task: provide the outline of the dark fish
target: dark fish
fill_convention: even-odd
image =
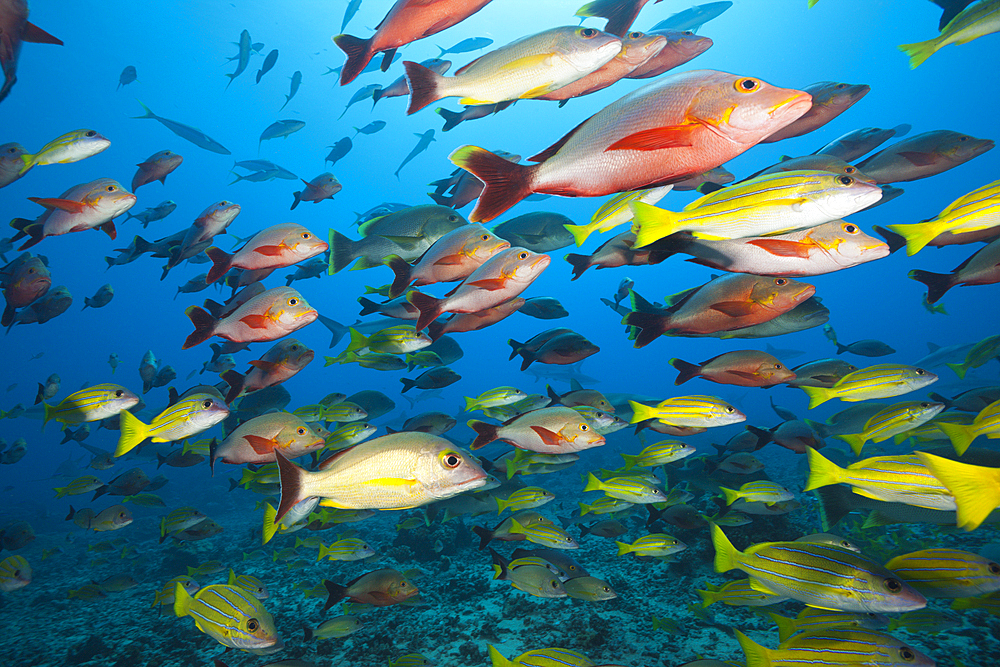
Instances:
[[[730,1],[720,1],[698,5],[674,14],[654,25],[653,30],[660,30],[664,29],[697,31],[705,23],[720,16],[734,4]]]
[[[301,71],[295,71],[291,78],[290,91],[288,95],[286,95],[286,101],[279,110],[283,110],[288,103],[296,94],[301,84],[302,79],[302,75]]]
[[[274,122],[264,130],[259,138],[259,149],[261,143],[265,140],[282,137],[286,138],[290,135],[304,128],[306,122],[298,120],[282,120]]]
[[[938,174],[964,163],[992,149],[995,145],[993,140],[977,138],[949,130],[937,130],[912,136],[886,148],[856,165],[866,175],[880,184],[910,181]]]
[[[819,154],[833,156],[850,163],[864,156],[891,138],[905,136],[913,127],[908,124],[902,124],[892,129],[886,129],[871,127],[858,129],[845,134],[814,152],[814,154]]]
[[[147,107],[141,102],[139,102],[145,112],[144,116],[135,117],[131,117],[137,119],[153,119],[158,121],[168,129],[178,136],[206,150],[225,155],[231,155],[230,151],[213,139],[198,129],[172,120],[157,116]]]
[[[540,319],[558,319],[570,315],[563,305],[555,297],[531,297],[525,301],[518,312]]]
[[[380,131],[386,127],[386,121],[376,120],[360,128],[355,127],[356,133],[355,137],[359,133],[370,135]]]
[[[473,37],[464,39],[447,49],[438,47],[442,51],[437,58],[441,58],[448,53],[465,53],[483,49],[491,45],[495,41],[486,37]]]
[[[335,142],[335,144],[329,147],[331,150],[324,160],[324,162],[330,162],[331,166],[336,164],[341,159],[346,156],[348,152],[352,149],[353,143],[350,137],[345,137]]]
[[[506,221],[498,225],[492,230],[495,235],[510,242],[512,246],[523,247],[535,252],[544,253],[567,247],[574,243],[573,235],[566,229],[565,225],[572,225],[573,221],[564,215],[557,213],[540,211],[525,214]]]
[[[116,89],[134,82],[137,80],[137,71],[135,67],[131,65],[124,68],[120,75],[118,87]]]
[[[964,261],[950,273],[946,274],[935,273],[919,269],[910,271],[908,277],[925,284],[928,288],[927,302],[934,303],[944,296],[947,291],[953,287],[961,285],[988,285],[1000,282],[1000,240],[994,240]]]
[[[445,119],[445,124],[442,131],[446,132],[452,129],[462,122],[483,118],[501,111],[513,105],[515,101],[507,101],[494,104],[476,105],[465,106],[463,110],[459,112],[453,111],[440,107],[434,111]]]
[[[231,74],[225,74],[231,79],[227,84],[227,89],[232,82],[237,77],[245,70],[248,64],[251,51],[253,47],[251,38],[247,30],[242,30],[238,44],[239,49],[237,57],[237,70]]]
[[[433,129],[430,129],[421,134],[414,133],[419,139],[416,145],[406,157],[394,173],[398,180],[399,173],[406,164],[419,154],[426,151],[432,141],[435,141],[434,135],[435,133]]]
[[[256,83],[259,83],[264,75],[271,70],[274,66],[278,57],[278,50],[274,49],[267,55],[263,64],[256,76]]]
[[[16,81],[16,70],[22,42],[29,42],[62,45],[62,41],[50,35],[28,21],[28,6],[26,0],[5,0],[0,5],[0,65],[4,78],[3,84],[0,88],[0,103],[5,99]]]
[[[837,342],[837,354],[841,354],[845,352],[867,357],[880,357],[895,353],[895,349],[881,341],[872,339],[865,339],[846,345]]]

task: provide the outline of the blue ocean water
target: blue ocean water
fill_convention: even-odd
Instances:
[[[38,167],[0,192],[6,217],[34,218],[42,210],[27,197],[55,197],[75,184],[109,176],[128,186],[137,163],[165,148],[184,155],[184,164],[165,181],[141,187],[133,214],[171,198],[178,210],[146,229],[119,218],[117,241],[93,231],[47,239],[32,250],[47,257],[54,282],[74,294],[70,310],[47,324],[15,326],[1,338],[0,409],[32,404],[39,382],[56,372],[62,379],[61,394],[106,381],[140,389],[137,367],[147,349],[177,370],[179,391],[209,376],[183,380],[210,355],[207,344],[180,350],[191,328],[183,309],[221,293],[176,294],[177,287],[208,267],[185,263],[160,282],[160,261],[148,258],[108,269],[104,260],[138,233],[151,240],[182,230],[209,204],[225,198],[243,206],[229,233],[242,239],[269,225],[294,220],[324,238],[330,227],[356,239],[355,216],[384,202],[427,204],[428,184],[451,173],[450,152],[467,143],[531,156],[613,101],[645,83],[629,80],[565,105],[524,100],[497,115],[443,132],[435,107],[459,108],[451,99],[406,117],[404,97],[345,106],[355,90],[370,83],[388,84],[404,73],[400,63],[341,87],[327,69],[344,63],[330,37],[338,32],[347,2],[32,2],[31,21],[66,42],[64,46],[24,45],[12,94],[0,105],[0,142],[17,141],[32,151],[73,128],[94,128],[112,141],[110,149],[78,163]],[[675,565],[623,562],[608,541],[583,538],[577,560],[613,583],[620,596],[609,603],[535,599],[491,581],[488,557],[471,546],[467,526],[492,522],[495,515],[397,540],[394,525],[410,513],[389,512],[353,527],[383,555],[372,567],[423,568],[419,584],[427,607],[379,609],[365,616],[366,627],[347,639],[305,644],[299,628],[323,621],[319,604],[290,587],[297,581],[349,580],[366,568],[326,562],[297,571],[261,560],[248,569],[275,591],[267,604],[292,656],[320,664],[376,665],[405,653],[421,652],[441,664],[487,664],[486,642],[499,644],[506,655],[550,645],[581,650],[598,664],[680,664],[697,656],[737,659],[741,653],[726,629],[769,627],[746,609],[728,607],[708,623],[685,611],[697,582],[723,580],[712,571],[707,530],[682,533],[690,547]],[[86,466],[86,451],[30,416],[0,421],[0,438],[28,441],[27,456],[0,470],[0,522],[28,520],[38,538],[21,551],[34,568],[34,582],[24,590],[0,596],[0,620],[9,628],[10,665],[111,664],[207,664],[221,647],[186,620],[158,616],[147,604],[181,561],[218,559],[240,571],[242,553],[259,548],[257,495],[226,490],[237,467],[161,468],[171,480],[160,492],[168,508],[132,507],[136,521],[123,531],[101,535],[83,532],[62,517],[89,496],[53,500],[51,489],[91,470],[53,479],[56,466],[69,458]],[[896,45],[934,37],[941,9],[926,0],[854,2],[823,0],[810,10],[804,0],[737,0],[730,10],[698,31],[714,40],[714,47],[680,69],[721,69],[794,89],[824,80],[870,84],[872,92],[833,122],[807,135],[753,148],[724,166],[740,179],[789,155],[807,155],[853,128],[912,124],[914,134],[943,128],[996,140],[1000,93],[992,78],[1000,52],[996,35],[943,49],[914,71]],[[400,394],[402,372],[378,372],[351,364],[322,367],[331,334],[317,321],[294,335],[317,352],[317,360],[287,383],[294,409],[336,391],[380,390],[394,400],[397,408],[374,423],[393,426],[426,409],[456,414],[460,424],[448,435],[465,444],[472,441],[460,400],[502,384],[544,394],[544,384],[507,359],[509,338],[522,341],[552,326],[570,326],[602,348],[580,368],[600,391],[662,398],[693,393],[718,395],[749,415],[747,423],[767,429],[779,423],[769,399],[803,417],[822,419],[844,406],[828,404],[808,412],[805,394],[788,386],[765,391],[694,381],[677,389],[670,357],[699,362],[730,350],[775,347],[803,351],[793,364],[834,355],[820,328],[776,338],[744,341],[670,338],[634,350],[616,314],[601,304],[627,275],[640,293],[656,300],[707,281],[715,271],[674,258],[656,266],[590,271],[571,283],[563,249],[552,253],[553,263],[523,296],[556,296],[571,314],[552,323],[517,314],[485,330],[455,335],[466,355],[451,367],[463,377],[435,398],[410,405]],[[928,249],[911,258],[901,252],[849,270],[811,278],[841,340],[880,339],[897,350],[878,362],[911,363],[928,353],[928,345],[971,343],[998,332],[997,286],[956,288],[943,299],[949,315],[931,314],[920,304],[923,286],[905,276],[914,267],[948,273],[979,245]],[[578,0],[496,0],[456,27],[401,49],[403,60],[422,61],[466,37],[487,36],[498,46],[553,26],[574,24]],[[993,151],[943,174],[903,185],[905,196],[850,218],[863,227],[921,221],[1000,174],[1000,152]],[[323,160],[331,143],[352,135],[355,148],[331,170],[344,186],[334,199],[289,210],[297,181],[231,184],[233,160],[268,158],[307,180],[327,170]],[[346,325],[357,320],[359,294],[392,279],[388,269],[374,268],[294,283],[318,312]],[[912,641],[943,664],[982,665],[1000,652],[997,623],[981,612],[968,612],[962,631]],[[578,475],[642,448],[630,429],[617,432],[568,471],[530,481],[559,492],[560,515],[570,512],[581,495]],[[158,516],[179,505],[195,505],[224,526],[222,535],[188,546],[157,545]],[[242,30],[280,54],[274,69],[254,84],[262,54],[227,88],[237,41]],[[766,530],[729,529],[747,544],[761,536],[787,540],[817,524],[813,503],[803,494],[802,517],[763,520]],[[554,198],[519,203],[497,221],[532,211],[555,211],[583,224],[604,199]],[[191,145],[142,115],[139,99],[160,116],[198,127],[233,152],[220,156]],[[65,600],[70,588],[128,571],[141,585],[96,601]],[[803,483],[799,458],[771,444],[757,454],[774,478],[799,491]],[[997,363],[991,362],[960,380],[944,368],[932,389],[948,397],[977,384],[997,384]],[[120,536],[138,549],[140,562],[117,559],[91,568],[89,544]],[[968,535],[925,533],[922,539],[975,551],[997,538],[994,528]],[[346,32],[368,36],[391,4],[365,0]],[[642,30],[688,5],[671,0],[645,8],[633,27]],[[257,144],[263,128],[282,118],[305,121],[302,132]],[[742,423],[689,438],[708,453],[744,428]],[[393,173],[426,129],[436,129],[435,142],[394,177]],[[676,617],[683,629],[672,637],[652,633],[648,615]],[[107,282],[116,290],[108,307],[82,310],[83,300]],[[156,460],[140,458],[98,473],[104,480],[138,463],[153,477]],[[86,443],[113,450],[118,432],[95,429]],[[156,388],[143,397],[154,415],[167,401],[167,388]],[[677,211],[698,193],[670,193],[660,204]],[[378,134],[354,136],[354,129],[380,118],[388,127]],[[119,72],[135,65],[139,81],[116,90]],[[296,69],[304,76],[298,94],[280,111]],[[259,344],[238,355],[238,371],[270,345]],[[230,665],[260,664],[261,658],[229,654]],[[591,253],[608,237],[594,234],[580,252]],[[90,657],[79,651],[93,636],[103,645]],[[455,69],[480,54],[452,54]],[[291,269],[277,271],[265,284],[279,286]],[[111,353],[123,361],[115,374],[106,361]],[[292,545],[291,535],[276,537],[275,549]],[[42,550],[57,547],[62,552],[42,561]],[[439,538],[445,546],[439,557],[431,548]],[[635,524],[628,541],[645,533]]]

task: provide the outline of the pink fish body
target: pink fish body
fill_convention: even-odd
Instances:
[[[143,162],[138,164],[139,169],[133,178],[131,187],[134,192],[141,186],[158,180],[165,185],[166,176],[178,168],[183,161],[183,157],[167,149],[156,153]]]
[[[266,291],[248,300],[223,319],[215,319],[203,308],[191,307],[186,312],[196,328],[187,338],[181,349],[187,349],[204,341],[214,335],[238,343],[273,341],[288,335],[314,321],[319,314],[310,306],[297,290],[289,287],[278,287]]]
[[[628,94],[591,117],[545,151],[531,158],[538,165],[515,165],[473,145],[460,148],[451,155],[451,161],[482,179],[487,185],[469,220],[486,221],[494,218],[530,194],[541,193],[565,196],[598,196],[674,183],[718,166],[754,146],[765,137],[798,118],[812,106],[808,93],[774,87],[758,79],[709,70],[696,70],[668,76]]]
[[[210,455],[210,463],[213,469],[216,461],[232,464],[275,462],[275,451],[280,451],[285,458],[290,459],[305,455],[323,448],[325,444],[324,438],[298,416],[285,412],[275,412],[258,416],[243,423],[232,432],[217,448],[213,448]]]
[[[406,298],[421,311],[415,328],[420,331],[439,315],[445,312],[467,313],[478,312],[496,306],[517,296],[527,288],[549,265],[551,258],[547,255],[535,253],[524,248],[513,247],[496,254],[471,274],[448,296],[442,299],[437,299],[416,291],[411,291]]]
[[[510,247],[510,243],[496,236],[481,225],[466,225],[453,230],[436,241],[419,260],[415,265],[410,265],[396,254],[385,259],[396,275],[388,295],[393,298],[403,293],[408,285],[420,286],[430,284],[463,280],[494,255]]]
[[[241,248],[231,255],[215,247],[208,248],[207,253],[214,263],[212,269],[208,272],[207,283],[213,283],[233,267],[252,270],[272,269],[286,267],[311,258],[326,251],[330,246],[298,223],[284,223],[269,227],[256,234]]]
[[[690,31],[664,30],[649,31],[647,35],[663,36],[667,41],[664,47],[654,56],[636,68],[624,77],[631,79],[642,79],[654,77],[688,62],[713,46],[713,41],[708,37],[696,35]]]
[[[667,43],[666,37],[659,35],[647,35],[640,32],[631,32],[622,37],[622,47],[618,55],[599,69],[572,83],[535,99],[548,100],[564,100],[593,93],[606,88],[620,80],[657,55]]]
[[[498,426],[471,419],[468,425],[478,433],[470,448],[477,449],[494,440],[502,440],[522,449],[543,453],[573,453],[605,444],[605,438],[596,431],[578,411],[564,406],[557,406],[534,410],[517,416]]]
[[[46,237],[99,228],[106,232],[112,239],[117,238],[113,218],[129,210],[136,203],[136,197],[113,179],[102,178],[91,182],[74,186],[57,198],[43,198],[29,197],[28,199],[46,208],[45,212],[33,222],[17,219],[10,224],[21,231],[13,239],[28,235],[32,237],[19,248],[25,249],[34,245]]]
[[[232,370],[222,374],[223,380],[230,383],[231,389],[227,397],[227,403],[231,403],[237,396],[280,384],[284,382],[296,374],[312,361],[314,357],[315,352],[296,339],[287,338],[278,342],[259,359],[250,362],[251,368],[244,377]]]

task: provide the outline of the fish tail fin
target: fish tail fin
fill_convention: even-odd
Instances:
[[[909,56],[911,69],[915,69],[938,50],[938,39],[932,39],[921,42],[899,45],[897,48]]]
[[[159,543],[161,544],[165,541],[167,534],[166,525],[166,518],[165,516],[161,518],[159,529],[160,534],[159,539]]]
[[[907,255],[911,256],[917,253],[943,231],[940,224],[936,222],[923,222],[910,224],[888,225],[888,229],[902,236],[906,244]]]
[[[620,454],[624,460],[624,469],[628,471],[634,468],[637,464],[639,457],[640,456],[624,454]]]
[[[19,157],[23,164],[19,167],[18,176],[22,176],[34,166],[38,154],[24,154]]]
[[[123,410],[120,414],[120,423],[121,433],[114,456],[119,457],[130,451],[147,438],[149,434],[150,426],[144,423],[127,410]]]
[[[278,526],[276,520],[277,510],[269,503],[265,503],[262,530],[262,544],[267,544],[277,532]]]
[[[243,389],[245,380],[245,376],[232,369],[229,369],[220,375],[222,380],[229,384],[230,388],[226,395],[225,402],[230,405],[241,393]]]
[[[389,298],[395,298],[401,295],[409,285],[411,281],[411,265],[398,255],[392,254],[383,259],[383,263],[391,269],[394,273],[394,278],[391,284],[389,294]]]
[[[964,363],[953,364],[955,363],[947,363],[946,366],[953,370],[960,379],[964,379],[964,377],[967,372],[969,367]]]
[[[633,202],[629,205],[633,213],[633,221],[632,230],[636,237],[633,248],[641,248],[669,235],[679,230],[681,223],[681,218],[680,214],[641,202]]]
[[[680,385],[698,376],[700,372],[701,366],[684,361],[677,358],[673,358],[668,361],[673,367],[679,371],[679,375],[675,380],[675,385]]]
[[[508,339],[507,343],[513,348],[509,356],[508,360],[512,360],[518,355],[520,351],[524,344],[519,342],[514,339]]]
[[[641,348],[651,343],[667,331],[668,327],[669,316],[657,313],[651,313],[635,311],[631,311],[623,318],[622,323],[628,326],[638,328],[633,345],[637,348]]]
[[[439,299],[425,294],[415,290],[411,290],[407,295],[407,301],[420,311],[415,327],[418,332],[426,328],[428,324],[439,316],[442,311],[442,304],[445,299]]]
[[[404,61],[405,74],[410,91],[410,98],[406,114],[410,115],[444,96],[439,91],[439,84],[444,77],[424,66],[410,61]]]
[[[206,282],[209,284],[216,283],[230,268],[233,255],[227,253],[219,248],[212,246],[205,251],[214,264],[207,273]]]
[[[698,594],[701,599],[701,606],[703,609],[708,607],[716,601],[716,595],[714,591],[696,589],[696,593]]]
[[[212,336],[216,321],[207,311],[202,308],[195,306],[190,306],[185,312],[195,327],[195,331],[186,338],[184,343],[181,349],[187,349],[203,342]]]
[[[360,316],[364,316],[372,313],[379,312],[381,305],[365,297],[359,297],[358,301],[362,306],[362,310],[359,312]]]
[[[369,339],[353,327],[349,327],[350,341],[344,352],[347,353],[356,352],[368,346]]]
[[[808,491],[829,485],[841,483],[844,479],[844,473],[843,469],[827,459],[814,448],[808,446],[807,453],[810,470],[806,486],[802,491]]]
[[[740,553],[732,544],[720,527],[713,523],[710,524],[712,540],[715,551],[714,565],[716,572],[725,572],[734,569],[738,567],[738,560]]]
[[[506,658],[493,645],[489,644],[488,645],[489,656],[493,667],[514,667],[518,664]]]
[[[455,127],[463,121],[463,113],[452,111],[443,107],[439,107],[434,111],[445,119],[445,123],[442,129],[443,133],[449,131]]]
[[[928,271],[916,269],[909,272],[908,277],[926,285],[928,289],[927,302],[932,304],[939,300],[953,286],[951,274],[939,274]]]
[[[333,275],[344,269],[353,261],[357,258],[354,248],[355,242],[338,231],[330,229],[329,243],[330,249],[328,274]]]
[[[795,633],[796,629],[795,619],[785,617],[775,613],[768,613],[768,615],[774,623],[775,623],[779,633],[779,641],[784,642]]]
[[[194,600],[180,581],[175,584],[174,597],[174,612],[177,617],[181,617],[189,615],[189,611]]]
[[[146,105],[137,99],[137,103],[139,103],[145,113],[141,116],[135,117],[130,118],[137,119],[156,119],[157,117]]]
[[[959,526],[970,531],[978,527],[996,507],[1000,505],[1000,470],[969,465],[917,451],[917,455],[938,480],[948,488],[955,498],[957,506],[957,518]]]
[[[413,379],[407,378],[400,378],[401,383],[403,384],[403,388],[400,393],[404,393],[410,389],[416,386],[417,382]]]
[[[279,471],[280,491],[280,500],[275,519],[280,520],[290,509],[304,498],[303,483],[305,479],[305,471],[291,462],[279,452],[275,451],[275,456]]]
[[[721,491],[725,500],[727,506],[733,504],[740,496],[738,491],[724,487],[720,487],[720,491]]]
[[[68,487],[53,487],[56,492],[56,499],[64,497],[67,493]]]
[[[470,450],[476,450],[497,439],[497,434],[499,426],[476,420],[469,420],[466,424],[478,434],[470,446]]]
[[[592,260],[592,256],[573,253],[569,253],[564,256],[564,258],[572,267],[573,276],[570,280],[575,280],[581,276],[588,268],[593,265]]]
[[[631,544],[615,541],[616,546],[617,544],[618,550],[617,555],[620,556],[630,553],[634,550],[633,549]]]
[[[735,634],[740,646],[745,654],[747,667],[772,667],[773,663],[770,650],[758,644],[738,630],[734,630]]]
[[[630,400],[629,403],[633,411],[633,415],[630,421],[633,424],[642,422],[651,419],[655,419],[656,415],[653,407]]]
[[[856,456],[860,456],[862,448],[867,440],[863,433],[856,434],[836,435],[836,437],[850,445],[852,450]]]
[[[340,85],[346,85],[355,79],[366,67],[374,55],[371,50],[371,39],[365,39],[346,34],[341,34],[332,38],[338,47],[345,52],[347,59],[341,70]]]
[[[485,187],[469,217],[470,222],[486,222],[492,220],[534,192],[532,188],[532,178],[538,165],[529,166],[513,163],[486,150],[475,146],[463,146],[453,152],[448,158],[456,165],[472,173],[484,183]]]
[[[508,500],[497,497],[493,497],[497,505],[497,511],[498,515],[503,513],[503,511],[513,503],[508,501]]]
[[[603,486],[600,480],[591,472],[589,472],[587,478],[585,487],[583,489],[584,492],[593,491],[603,490]]]
[[[437,341],[445,332],[445,324],[437,321],[429,323],[427,331],[432,341]]]
[[[563,226],[574,238],[576,246],[578,247],[582,246],[585,241],[594,230],[595,232],[595,228],[592,224],[584,225],[564,224]]]
[[[839,486],[828,486],[814,490],[819,502],[818,508],[822,530],[829,531],[844,517],[851,512],[853,508],[848,501],[853,494],[849,489]]]
[[[336,583],[324,578],[323,583],[328,592],[327,602],[324,605],[324,612],[332,606],[347,596],[347,587]]]
[[[472,530],[480,539],[479,550],[484,550],[489,542],[493,539],[493,533],[484,527],[476,525]]]
[[[958,456],[962,456],[972,443],[976,436],[974,429],[971,425],[953,424],[945,422],[938,423],[938,428],[947,435],[952,444],[955,451]]]
[[[809,409],[812,409],[832,399],[833,397],[833,392],[829,389],[821,387],[800,386],[799,388],[801,389],[806,393],[810,400]]]
[[[301,200],[302,191],[297,191],[292,193],[294,198],[293,203],[290,208],[290,210],[294,210],[297,207]]]

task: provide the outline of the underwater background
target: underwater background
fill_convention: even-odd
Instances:
[[[323,239],[330,228],[357,239],[356,216],[385,202],[429,204],[428,185],[453,171],[447,155],[465,143],[531,156],[613,101],[647,82],[627,80],[567,104],[524,100],[498,114],[443,132],[435,107],[460,108],[452,98],[407,117],[403,97],[346,106],[352,94],[369,83],[389,84],[404,73],[400,62],[341,87],[328,69],[343,65],[344,56],[329,38],[339,33],[347,3],[340,0],[245,2],[63,2],[31,2],[31,21],[64,41],[64,46],[24,45],[15,85],[0,107],[0,141],[18,141],[30,150],[76,128],[94,128],[112,141],[109,150],[77,163],[39,167],[0,191],[0,206],[8,218],[37,216],[40,210],[28,197],[54,197],[73,185],[106,176],[128,184],[138,162],[165,148],[184,155],[184,163],[162,183],[143,186],[132,214],[172,198],[178,209],[145,230],[134,220],[117,219],[118,239],[91,232],[48,239],[32,251],[47,256],[53,282],[74,294],[73,307],[48,323],[12,326],[0,341],[0,409],[32,405],[39,384],[55,372],[62,380],[58,399],[81,387],[113,381],[140,392],[137,368],[147,350],[176,370],[178,391],[216,377],[195,374],[211,354],[207,345],[181,350],[191,325],[183,310],[207,298],[228,299],[229,289],[178,295],[178,287],[208,267],[183,263],[159,281],[161,263],[148,257],[110,269],[105,260],[138,233],[151,240],[184,229],[207,205],[225,198],[243,207],[228,233],[241,239],[280,221],[301,223]],[[32,584],[0,598],[0,622],[7,639],[0,665],[209,665],[222,648],[187,620],[149,606],[166,581],[205,561],[221,561],[224,571],[195,578],[201,583],[224,583],[229,568],[258,577],[271,591],[266,603],[287,648],[271,660],[296,658],[318,665],[376,665],[417,652],[439,665],[488,665],[487,643],[509,656],[546,645],[580,651],[597,664],[678,665],[701,657],[742,661],[732,627],[770,645],[772,622],[749,608],[712,605],[703,618],[688,608],[707,581],[718,585],[734,577],[714,573],[708,528],[666,527],[689,546],[670,562],[619,556],[613,540],[585,535],[571,555],[618,593],[614,600],[540,599],[492,579],[491,563],[470,528],[497,524],[497,513],[397,530],[396,525],[424,510],[391,511],[320,533],[324,544],[351,528],[378,552],[371,562],[316,562],[315,547],[272,561],[272,552],[292,547],[304,532],[276,535],[259,559],[243,560],[261,547],[259,495],[229,486],[238,466],[157,467],[156,455],[172,448],[148,444],[102,472],[85,468],[91,455],[31,411],[0,423],[0,439],[27,441],[26,456],[0,468],[0,523],[29,522],[36,538],[14,552],[31,562]],[[570,314],[551,323],[517,313],[487,329],[454,335],[465,355],[450,365],[462,379],[416,404],[422,390],[400,394],[400,378],[417,374],[322,363],[346,346],[347,336],[330,349],[331,332],[317,321],[293,335],[316,352],[316,360],[284,385],[291,395],[290,411],[334,392],[382,391],[396,406],[373,421],[381,434],[426,409],[447,412],[459,422],[446,436],[466,447],[474,437],[462,401],[504,384],[544,395],[546,382],[564,394],[570,377],[604,393],[651,397],[711,393],[745,412],[748,424],[767,429],[781,422],[770,402],[819,422],[845,406],[829,403],[810,411],[806,394],[790,386],[762,389],[710,384],[700,379],[675,388],[671,357],[697,362],[737,348],[794,350],[792,365],[835,355],[821,327],[770,339],[665,338],[635,350],[616,314],[603,304],[629,276],[638,292],[654,300],[706,282],[717,271],[673,257],[658,265],[588,271],[572,283],[565,252],[591,253],[610,236],[593,234],[581,248],[551,251],[552,263],[522,296],[555,296]],[[926,0],[867,1],[736,0],[730,9],[697,31],[715,45],[679,69],[716,69],[798,89],[820,80],[869,84],[872,92],[845,113],[810,134],[755,147],[725,165],[739,180],[787,156],[807,155],[856,127],[912,125],[912,134],[944,128],[995,140],[998,136],[997,36],[945,48],[913,71],[896,45],[934,37],[941,9]],[[929,347],[973,343],[1000,332],[997,286],[954,289],[943,300],[948,314],[929,312],[921,303],[924,286],[906,277],[915,268],[947,273],[971,254],[971,246],[949,246],[909,257],[903,252],[832,274],[810,277],[840,340],[879,339],[896,350],[873,363],[915,363]],[[363,613],[361,629],[347,637],[305,642],[301,632],[335,614],[295,587],[328,579],[342,583],[378,567],[415,569],[422,602]],[[496,46],[557,25],[575,25],[579,0],[496,0],[458,26],[400,49],[404,60],[422,61],[467,37],[489,37]],[[120,531],[94,534],[64,520],[71,507],[106,508],[108,496],[88,504],[89,495],[53,499],[53,489],[87,473],[109,479],[135,465],[170,480],[157,492],[166,507],[130,506],[135,522]],[[904,196],[849,218],[863,228],[921,221],[1000,174],[1000,152],[994,150],[943,174],[904,184]],[[768,477],[796,493],[801,509],[725,530],[738,546],[821,531],[815,500],[804,488],[805,456],[771,444],[756,453]],[[1000,541],[992,524],[970,533],[915,523],[861,531],[849,518],[836,529],[877,560],[935,545],[979,552]],[[942,664],[985,665],[1000,656],[1000,622],[974,608],[960,613],[960,624],[939,634],[897,634]],[[557,495],[542,513],[566,518],[584,498],[580,474],[621,465],[620,453],[636,454],[645,445],[630,427],[616,432],[567,470],[527,480]],[[377,266],[292,283],[321,314],[346,326],[355,323],[364,288],[390,282],[391,271]],[[532,365],[530,374],[508,359],[508,338],[523,341],[551,326],[571,327],[601,348],[577,367]],[[330,170],[344,187],[332,200],[289,208],[300,181],[232,182],[234,160],[269,159],[306,180]],[[198,542],[159,542],[160,517],[180,506],[195,506],[223,527],[222,533]],[[522,201],[495,222],[533,211],[554,211],[583,225],[605,198],[552,198]],[[947,396],[998,382],[998,363],[992,361],[960,378],[943,366],[931,391]],[[138,99],[160,116],[198,127],[232,152],[221,156],[192,145],[143,115]],[[66,599],[71,590],[123,573],[138,585],[91,600]],[[244,29],[265,47],[227,88],[236,42]],[[345,32],[369,35],[391,3],[364,0]],[[684,439],[708,456],[746,426],[738,423]],[[646,6],[633,26],[641,31],[689,4],[670,0]],[[305,128],[286,138],[259,141],[260,132],[282,118],[305,121]],[[167,404],[167,386],[143,394],[146,422]],[[112,451],[119,433],[94,425],[86,444]],[[352,136],[354,148],[331,168],[323,161],[332,143]],[[82,309],[83,300],[109,282],[115,289],[107,307]],[[434,128],[436,141],[393,176],[422,133]],[[624,520],[626,543],[645,534],[645,511]],[[677,211],[699,194],[673,191],[659,204]],[[231,651],[222,659],[231,665],[261,665],[269,659]],[[273,70],[254,83],[254,75],[271,49],[280,53]],[[267,348],[259,344],[237,355],[237,371]],[[707,515],[716,511],[709,492],[689,503]],[[282,111],[294,71],[302,71],[302,86]],[[386,120],[385,130],[368,136],[354,132],[373,120]],[[136,67],[138,81],[116,88],[127,65]],[[295,267],[276,271],[264,284],[277,287]],[[477,453],[496,458],[510,446],[494,443]],[[450,54],[455,69],[483,52]],[[674,620],[675,628],[654,630],[650,616]],[[792,617],[802,605],[786,601],[777,612]],[[224,436],[220,425],[195,438]],[[122,363],[113,373],[107,359],[114,353]],[[113,539],[113,552],[91,549]],[[825,452],[845,445],[829,438]],[[859,367],[870,360],[844,356]]]

